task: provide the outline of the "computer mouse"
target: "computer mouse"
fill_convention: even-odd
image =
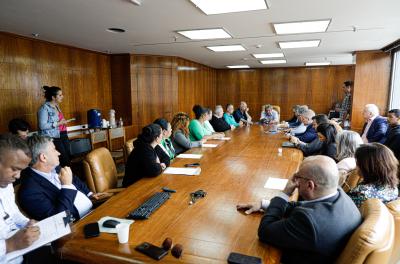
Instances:
[[[119,223],[120,225],[120,222],[116,220],[109,219],[109,220],[104,221],[102,225],[103,227],[110,228],[115,228]]]

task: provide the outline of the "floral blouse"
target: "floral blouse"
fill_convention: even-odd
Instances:
[[[383,203],[387,203],[394,200],[398,198],[398,189],[396,188],[392,188],[388,186],[383,186],[372,184],[365,184],[361,183],[358,185],[347,194],[352,198],[352,199],[358,208],[361,207],[362,203],[367,200],[369,199],[376,198],[380,199]]]

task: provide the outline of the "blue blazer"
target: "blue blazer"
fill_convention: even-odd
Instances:
[[[29,167],[21,172],[21,184],[18,193],[18,201],[23,211],[27,213],[30,218],[37,220],[41,220],[68,209],[76,220],[80,218],[77,210],[74,205],[74,201],[78,190],[85,194],[86,195],[91,192],[85,184],[75,176],[73,176],[73,184],[77,189],[77,190],[67,189],[59,189],[46,179],[32,170],[30,167]]]
[[[388,128],[388,124],[386,119],[380,116],[377,116],[372,123],[370,127],[366,136],[368,140],[368,142],[378,142],[383,144],[385,141],[385,136]],[[365,123],[362,130],[361,134],[362,136],[367,125],[367,123]]]
[[[299,138],[299,140],[303,142],[308,143],[312,142],[313,140],[317,138],[317,133],[313,127],[311,123],[310,125],[308,125],[305,131],[305,132],[297,134],[294,135]]]

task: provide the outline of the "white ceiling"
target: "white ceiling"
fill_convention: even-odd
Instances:
[[[272,7],[268,10],[233,13],[207,16],[198,9],[188,0],[144,0],[141,6],[134,5],[128,0],[0,0],[0,31],[4,31],[29,36],[33,33],[39,33],[39,39],[102,52],[119,53],[151,54],[177,56],[217,68],[223,68],[227,65],[247,64],[254,68],[292,66],[303,66],[305,61],[314,61],[328,60],[335,64],[352,64],[354,59],[352,55],[353,51],[378,49],[400,38],[400,0],[268,0]],[[271,22],[286,22],[323,19],[332,19],[327,32],[319,33],[277,36],[273,30]],[[276,41],[304,40],[321,39],[321,45],[317,48],[292,49],[283,51],[288,63],[284,65],[269,66],[261,64],[249,54],[281,52]],[[176,33],[177,30],[210,28],[223,27],[232,35],[234,39],[220,40],[192,41]],[[241,44],[246,47],[247,51],[218,53],[210,52],[205,45]],[[124,28],[126,32],[121,34],[111,33],[105,30],[110,27]]]

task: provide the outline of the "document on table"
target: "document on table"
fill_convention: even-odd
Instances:
[[[65,211],[45,219],[35,224],[35,225],[40,227],[40,235],[39,239],[35,241],[32,245],[24,249],[19,250],[6,254],[7,262],[15,258],[25,254],[40,247],[57,239],[71,233],[71,229],[69,223],[65,224],[64,219],[67,215]]]
[[[201,169],[200,167],[194,168],[182,168],[172,167],[168,167],[164,172],[164,173],[169,174],[175,174],[188,175],[190,176],[195,175],[199,175],[201,171]]]
[[[218,144],[202,144],[202,147],[207,148],[214,148],[218,146]]]
[[[231,139],[231,137],[222,137],[220,138],[215,138],[215,140],[226,140],[226,141]]]
[[[264,188],[280,190],[283,190],[285,188],[288,181],[288,179],[283,179],[279,178],[269,177],[267,181],[264,186]]]
[[[203,155],[201,154],[180,154],[176,157],[178,158],[189,159],[201,159]]]

